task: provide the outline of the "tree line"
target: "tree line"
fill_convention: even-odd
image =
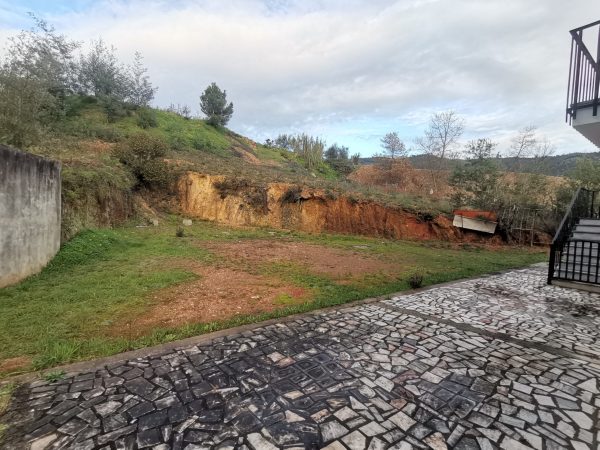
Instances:
[[[305,165],[310,170],[315,170],[323,161],[339,174],[346,175],[350,173],[358,166],[360,154],[356,153],[350,156],[348,147],[335,143],[327,147],[325,140],[303,133],[296,135],[280,134],[274,140],[266,139],[264,146],[272,148],[277,148],[289,151],[301,158]]]
[[[156,125],[151,111],[147,108],[156,95],[157,89],[150,80],[141,53],[135,52],[132,64],[123,64],[117,57],[115,47],[107,45],[101,38],[92,42],[89,50],[83,50],[81,43],[60,34],[45,21],[32,15],[36,26],[31,30],[25,30],[10,38],[4,55],[0,61],[0,141],[19,147],[26,147],[39,142],[44,131],[72,113],[75,105],[74,97],[91,96],[103,107],[109,122],[117,120],[131,110],[139,111],[139,123],[142,129]],[[200,109],[205,115],[208,123],[215,126],[225,126],[233,115],[233,104],[227,101],[226,92],[212,82],[200,96]],[[179,112],[191,119],[191,111],[185,106]]]

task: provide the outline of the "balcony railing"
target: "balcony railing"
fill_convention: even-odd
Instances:
[[[573,237],[579,223],[583,219],[600,219],[600,191],[593,191],[582,188],[578,188],[572,199],[567,211],[558,228],[551,244],[548,273],[548,285],[554,279],[566,281],[573,281],[600,284],[600,242],[596,240],[575,238]]]
[[[570,125],[577,115],[578,109],[591,107],[593,116],[597,116],[600,103],[599,95],[600,91],[600,20],[582,27],[570,31],[572,36],[571,55],[569,74],[569,81],[567,99],[567,120]],[[593,55],[585,44],[584,39],[598,44]]]

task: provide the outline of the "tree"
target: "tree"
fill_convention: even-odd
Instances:
[[[536,126],[530,125],[519,130],[518,134],[512,138],[508,156],[515,158],[518,162],[522,158],[530,157],[532,154],[538,143],[536,135]]]
[[[65,114],[66,107],[64,100],[73,87],[74,71],[73,53],[79,44],[56,33],[54,29],[45,22],[32,16],[35,21],[35,28],[30,31],[23,31],[15,37],[9,39],[10,43],[0,64],[0,140],[5,143],[19,147],[23,147],[36,143],[40,138],[46,128]]]
[[[25,77],[34,79],[44,85],[51,93],[63,95],[67,92],[73,90],[75,83],[76,65],[73,52],[81,45],[77,42],[69,40],[63,35],[57,34],[54,28],[45,21],[30,14],[35,23],[35,27],[29,31],[22,31],[15,37],[9,38],[10,45],[3,66],[3,70],[9,70],[13,76]]]
[[[275,147],[284,149],[289,151],[293,151],[292,150],[291,142],[292,136],[289,136],[286,134],[282,134],[278,135],[274,142]]]
[[[340,145],[339,146],[336,142],[325,150],[324,155],[326,162],[337,172],[341,174],[347,175],[353,171],[355,165],[354,161],[349,158],[349,151],[348,147]]]
[[[418,149],[426,156],[425,160],[431,175],[434,189],[437,189],[437,171],[446,168],[446,160],[453,156],[452,152],[457,145],[460,138],[464,130],[464,121],[455,111],[446,111],[448,112],[436,113],[431,116],[429,124],[422,137],[416,139],[415,143]]]
[[[115,53],[116,49],[108,46],[100,39],[92,43],[92,47],[89,53],[81,56],[79,66],[79,76],[80,90],[84,93],[93,95],[97,97],[110,97],[122,102],[126,100],[131,90],[130,83],[126,69],[118,60]]]
[[[208,123],[214,126],[225,126],[230,119],[233,113],[233,103],[227,104],[226,91],[221,89],[213,82],[204,91],[200,98],[200,105],[202,112],[206,115]]]
[[[530,125],[519,130],[517,135],[512,138],[510,147],[507,153],[509,157],[514,158],[514,164],[512,169],[518,172],[521,172],[523,168],[523,159],[532,157],[534,151],[538,144],[536,133],[536,126]]]
[[[576,166],[571,176],[575,181],[576,185],[591,190],[600,190],[600,160],[589,158],[578,158],[576,162]]]
[[[323,153],[326,142],[316,137],[310,136],[306,134],[301,134],[301,135],[289,137],[287,138],[293,152],[303,159],[307,168],[310,169],[314,169],[323,158]]]
[[[407,154],[406,146],[399,137],[397,132],[390,132],[385,135],[381,140],[381,144],[384,149],[385,153],[392,159],[400,157],[405,157]]]
[[[465,149],[467,160],[465,164],[455,168],[450,178],[450,185],[457,189],[452,196],[453,203],[457,206],[470,206],[486,210],[495,209],[499,206],[500,198],[499,193],[501,189],[499,185],[500,173],[496,163],[492,158],[492,154],[497,144],[488,139],[479,139],[468,142]]]
[[[431,116],[428,126],[424,133],[424,136],[416,140],[417,147],[425,154],[433,156],[442,161],[446,158],[451,157],[451,152],[458,143],[459,138],[461,137],[464,130],[464,120],[454,111],[446,111],[448,112],[436,113]]]
[[[128,95],[127,95],[129,102],[136,106],[140,107],[149,105],[150,101],[154,98],[157,88],[153,87],[146,74],[147,70],[143,65],[143,59],[142,54],[136,51],[134,61],[130,68],[130,83]]]

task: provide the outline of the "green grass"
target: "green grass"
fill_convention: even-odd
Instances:
[[[418,267],[424,268],[424,285],[442,282],[525,265],[544,260],[544,254],[511,248],[492,251],[476,247],[456,248],[441,242],[405,242],[353,236],[317,235],[261,229],[231,229],[202,222],[185,228],[185,237],[176,237],[175,217],[158,227],[132,228],[83,232],[67,243],[44,271],[14,286],[0,289],[0,360],[24,356],[31,359],[31,366],[25,370],[49,368],[67,362],[98,357],[238,325],[334,305],[408,289],[407,277]],[[205,265],[222,264],[260,274],[275,277],[306,289],[312,296],[299,305],[283,295],[279,300],[281,309],[264,314],[240,316],[218,322],[193,324],[171,329],[155,329],[140,337],[131,338],[126,327],[116,336],[107,332],[118,320],[143,314],[155,291],[194,279],[198,276],[184,268],[190,261]],[[325,276],[312,274],[303,267],[292,264],[263,264],[249,267],[235,258],[227,259],[213,255],[199,246],[202,241],[235,241],[257,238],[304,242],[351,250],[401,263],[403,269],[393,276],[371,274],[351,284],[340,284]]]
[[[4,413],[7,409],[9,405],[12,394],[17,386],[15,383],[7,383],[0,386],[0,419]],[[0,443],[2,443],[3,436],[8,426],[0,421]]]

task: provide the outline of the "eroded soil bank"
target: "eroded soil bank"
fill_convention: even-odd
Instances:
[[[452,226],[451,220],[443,215],[432,216],[426,213],[421,217],[405,210],[382,205],[375,202],[334,195],[318,189],[313,189],[282,183],[270,183],[264,186],[253,185],[242,180],[190,172],[183,176],[178,182],[178,201],[182,212],[188,216],[235,226],[263,226],[272,228],[289,229],[313,233],[326,232],[379,236],[396,239],[434,239],[451,241],[474,240],[490,240],[487,238],[464,233]]]

